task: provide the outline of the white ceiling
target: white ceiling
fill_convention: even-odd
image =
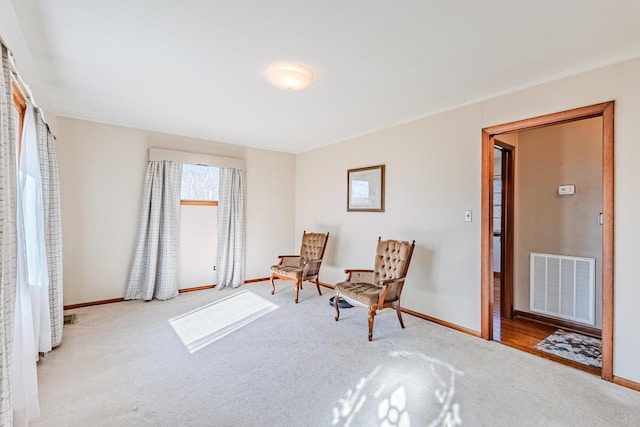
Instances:
[[[384,128],[445,109],[609,63],[640,56],[640,0],[540,0],[534,1],[474,0],[160,0],[12,0],[56,115],[66,116],[279,151],[297,153]],[[263,75],[269,64],[289,60],[307,65],[316,72],[316,82],[304,91],[288,92],[273,88]]]

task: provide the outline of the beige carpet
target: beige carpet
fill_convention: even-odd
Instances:
[[[418,426],[437,425],[498,426],[637,426],[640,419],[640,393],[604,381],[595,376],[556,363],[405,315],[406,330],[400,328],[394,310],[383,310],[376,318],[373,343],[367,341],[366,311],[356,307],[343,310],[340,322],[333,321],[334,309],[328,304],[329,290],[319,297],[314,286],[304,286],[298,305],[293,303],[293,287],[283,283],[271,297],[268,281],[230,290],[208,290],[182,294],[173,300],[148,302],[132,301],[75,310],[77,322],[65,326],[63,344],[39,363],[41,416],[32,426]],[[191,354],[170,325],[168,320],[230,295],[246,289],[280,307]]]

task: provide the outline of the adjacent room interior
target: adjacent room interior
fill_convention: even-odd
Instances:
[[[603,212],[602,193],[603,135],[602,116],[546,126],[538,129],[500,135],[494,144],[493,223],[493,340],[556,360],[556,354],[546,351],[540,341],[553,334],[555,340],[561,335],[583,338],[585,346],[600,354],[602,331],[602,224]],[[601,375],[602,361],[577,354],[575,358],[561,361],[596,374]],[[590,351],[579,348],[584,354]]]

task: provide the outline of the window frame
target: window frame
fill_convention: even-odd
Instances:
[[[181,198],[180,205],[199,206],[218,206],[218,201],[209,201],[189,200],[182,200]]]
[[[17,135],[18,145],[16,148],[19,156],[21,152],[22,138],[24,123],[25,116],[27,105],[25,98],[19,88],[19,87],[12,77],[13,101],[15,106],[19,114],[19,118],[16,129]]]

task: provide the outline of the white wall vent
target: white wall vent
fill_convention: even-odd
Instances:
[[[595,259],[539,253],[530,253],[530,311],[560,318],[595,326]]]

